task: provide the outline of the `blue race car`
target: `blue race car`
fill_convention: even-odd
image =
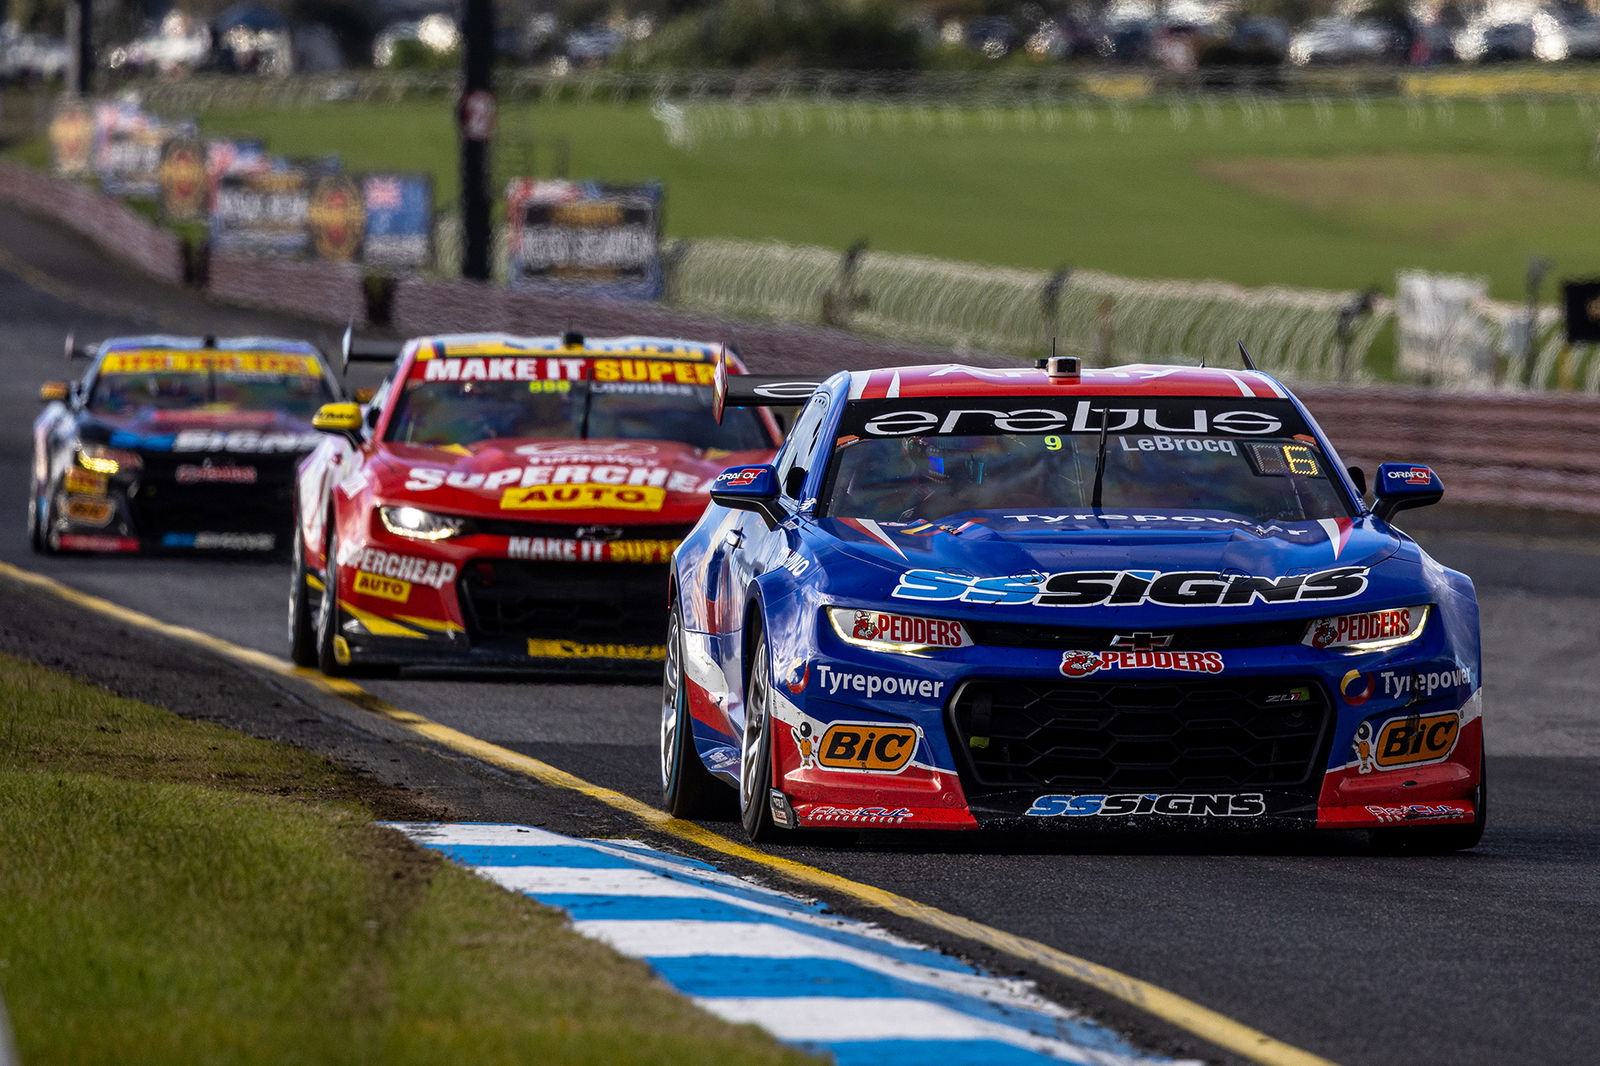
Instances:
[[[1260,371],[1136,366],[1089,371],[1066,356],[1012,370],[936,365],[837,373],[823,381],[719,376],[720,404],[802,407],[774,464],[732,467],[717,478],[711,506],[673,556],[661,747],[666,806],[678,817],[713,815],[735,785],[744,828],[757,841],[797,827],[894,828],[1291,826],[1371,830],[1380,849],[1444,851],[1476,845],[1486,818],[1477,601],[1469,578],[1439,565],[1390,522],[1397,511],[1439,501],[1443,484],[1426,465],[1382,464],[1369,506],[1362,471],[1346,470],[1310,414],[1280,383]]]

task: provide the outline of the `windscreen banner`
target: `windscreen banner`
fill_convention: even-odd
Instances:
[[[512,287],[597,297],[653,300],[662,297],[663,281],[660,253],[663,189],[659,183],[628,185],[521,178],[512,180],[507,189],[509,280]]]

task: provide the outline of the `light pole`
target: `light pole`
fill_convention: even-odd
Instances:
[[[457,111],[461,149],[461,204],[463,227],[462,275],[469,279],[488,280],[490,276],[490,254],[491,242],[489,146],[495,127],[495,98],[493,93],[494,15],[491,0],[462,0],[463,88]]]

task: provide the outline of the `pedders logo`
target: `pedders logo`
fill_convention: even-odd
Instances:
[[[871,611],[860,610],[855,612],[849,631],[850,638],[860,641],[934,647],[956,648],[970,646],[973,642],[963,626],[958,622]]]
[[[1064,676],[1071,678],[1083,677],[1106,669],[1143,669],[1212,674],[1221,673],[1225,667],[1221,652],[1120,651],[1113,650],[1100,652],[1082,651],[1068,651],[1064,653],[1059,669]]]
[[[1318,649],[1335,648],[1382,642],[1399,642],[1419,634],[1427,616],[1427,606],[1391,609],[1319,619],[1313,625],[1302,643]]]

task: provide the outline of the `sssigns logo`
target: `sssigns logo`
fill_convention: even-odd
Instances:
[[[1241,607],[1261,603],[1323,602],[1355,597],[1367,589],[1368,569],[1361,567],[1341,567],[1308,574],[1273,577],[1203,571],[1084,571],[985,578],[968,577],[934,570],[916,569],[903,573],[892,595],[897,598],[925,602],[959,602],[1000,605],[1034,605],[1044,607],[1076,607],[1153,605],[1173,607]]]

